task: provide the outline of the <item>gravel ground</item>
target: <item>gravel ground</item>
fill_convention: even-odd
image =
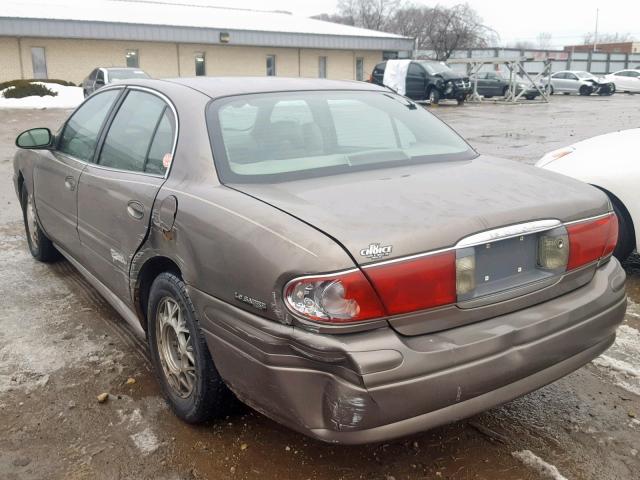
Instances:
[[[436,478],[467,479],[638,479],[640,463],[640,378],[631,374],[640,367],[640,260],[637,256],[626,264],[631,305],[615,346],[595,362],[545,388],[476,417],[393,443],[353,447],[325,445],[296,434],[247,409],[216,424],[196,427],[180,423],[166,407],[152,375],[145,344],[66,261],[47,266],[36,262],[28,255],[19,207],[11,184],[13,145],[15,134],[29,127],[46,126],[56,129],[69,112],[65,110],[0,110],[0,299],[0,479],[200,479],[204,478],[319,479],[413,479]],[[437,106],[430,109],[468,139],[478,151],[532,164],[545,152],[590,136],[640,125],[640,96],[618,95],[611,97],[553,97],[550,104]],[[110,393],[106,403],[97,403],[96,396],[104,392]]]

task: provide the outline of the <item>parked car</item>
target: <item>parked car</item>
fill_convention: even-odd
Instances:
[[[637,160],[638,145],[640,145],[640,127],[597,136],[551,152],[542,157],[536,165],[542,168],[569,176],[593,185],[606,193],[610,200],[619,222],[619,233],[617,245],[614,254],[621,261],[625,260],[640,244],[640,171],[640,166]]]
[[[586,71],[560,71],[551,75],[551,86],[547,86],[547,78],[543,79],[541,83],[542,88],[547,88],[550,94],[558,93],[569,94],[577,94],[587,96],[596,93],[600,95],[611,95],[615,92],[616,88],[615,84],[609,80],[603,77],[598,77]]]
[[[636,69],[634,70],[630,69],[628,70],[621,70],[605,76],[607,80],[614,83],[618,92],[640,93],[640,69]]]
[[[168,403],[180,418],[193,423],[224,415],[230,404],[230,390],[241,400],[279,422],[323,441],[350,443],[377,442],[417,432],[466,417],[529,392],[574,371],[609,348],[626,310],[625,273],[611,254],[617,239],[617,222],[605,193],[576,180],[518,163],[479,155],[446,124],[407,98],[369,83],[303,79],[194,77],[169,81],[131,80],[103,88],[85,100],[54,135],[46,128],[31,129],[17,136],[14,182],[23,210],[28,247],[36,260],[53,261],[60,252],[84,275],[124,317],[145,331],[154,369]]]
[[[471,84],[473,90],[474,79],[477,79],[477,90],[478,94],[486,98],[491,98],[495,96],[508,96],[510,80],[498,72],[481,72],[471,77]],[[523,97],[530,101],[534,99],[541,93],[530,83],[518,78],[516,84],[516,96],[524,91]]]
[[[97,90],[115,81],[121,80],[150,78],[150,76],[142,70],[138,68],[118,67],[101,67],[95,69],[83,80],[82,85],[84,96],[85,98]]]
[[[433,104],[438,104],[441,99],[455,99],[459,104],[463,104],[468,94],[472,92],[469,76],[459,74],[442,62],[418,60],[409,62],[408,69],[406,73],[406,96],[414,100],[420,101],[427,100]],[[370,78],[371,82],[380,85],[384,85],[384,79],[387,62],[385,61],[376,65]]]

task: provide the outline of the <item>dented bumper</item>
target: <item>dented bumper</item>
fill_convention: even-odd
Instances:
[[[416,336],[404,336],[389,328],[339,335],[320,335],[268,321],[191,288],[190,294],[201,316],[202,326],[218,371],[241,400],[273,419],[301,432],[324,441],[355,444],[382,441],[411,434],[467,417],[513,399],[545,385],[577,369],[607,349],[614,340],[616,328],[623,319],[626,306],[624,287],[625,274],[616,260],[612,260],[598,269],[590,283],[572,292],[543,303],[502,316],[439,332]]]

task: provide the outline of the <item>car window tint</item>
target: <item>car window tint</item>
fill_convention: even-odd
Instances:
[[[640,76],[640,72],[630,71],[628,72],[628,76],[632,77],[636,77],[636,78]]]
[[[423,76],[423,69],[418,65],[414,63],[410,63],[408,70],[408,74],[410,75],[419,76]]]
[[[76,110],[63,129],[58,145],[58,151],[62,152],[84,161],[92,161],[97,143],[100,130],[115,100],[122,90],[117,89],[115,90],[110,90],[99,93],[89,99]]]
[[[145,92],[133,90],[128,93],[112,122],[104,142],[98,163],[103,166],[132,171],[143,171],[152,138],[161,115],[164,111],[166,105],[164,101],[155,95]]]
[[[570,74],[566,74],[567,79],[573,80],[577,80],[578,78],[575,74],[569,73]]]
[[[171,158],[173,147],[175,132],[175,120],[172,111],[166,107],[159,123],[152,142],[146,162],[144,171],[150,173],[159,174],[164,175],[171,162]]]
[[[105,80],[104,76],[104,72],[102,70],[98,70],[96,79],[99,81],[103,81]]]
[[[336,133],[337,142],[340,147],[348,149],[371,148],[395,148],[396,140],[390,117],[385,112],[370,106],[358,100],[329,100],[329,106]]]
[[[627,76],[627,72],[625,71],[620,71],[622,72],[618,72],[613,75],[620,76]]]

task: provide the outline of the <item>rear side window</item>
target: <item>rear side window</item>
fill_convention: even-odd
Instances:
[[[128,93],[113,120],[104,142],[98,163],[103,166],[130,171],[163,174],[171,161],[171,154],[175,129],[173,115],[167,104],[159,97],[150,93],[134,90]]]
[[[84,161],[92,161],[94,156],[99,134],[103,124],[116,99],[122,90],[119,89],[101,92],[95,95],[86,101],[83,105],[79,107],[66,124],[62,132],[58,145],[58,151],[69,155]]]

